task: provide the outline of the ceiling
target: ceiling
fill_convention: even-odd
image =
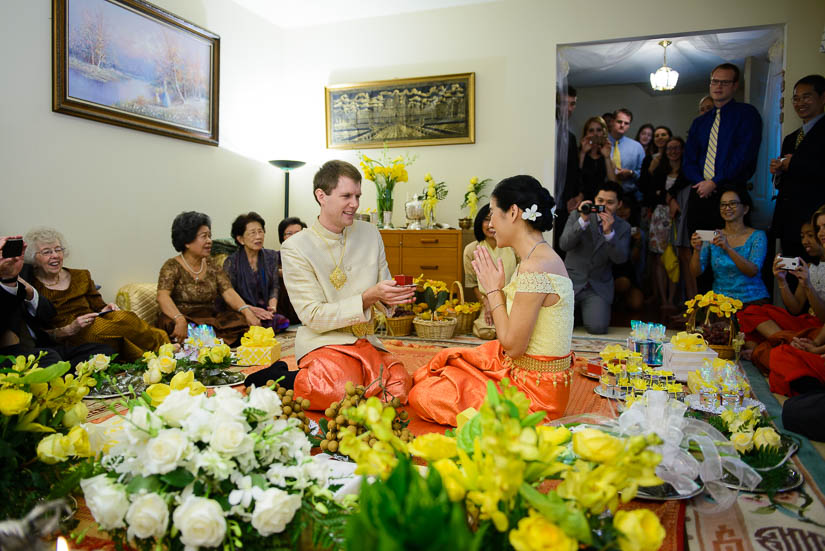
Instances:
[[[357,19],[386,16],[493,2],[498,0],[334,0],[233,0],[239,5],[278,26],[290,28],[312,26]]]
[[[657,43],[666,37],[673,42],[667,49],[667,65],[680,73],[676,91],[682,93],[707,91],[707,82],[710,71],[717,65],[724,62],[732,62],[743,68],[744,58],[725,59],[717,55],[701,51],[692,44],[689,36],[663,37],[661,36],[644,40],[642,47],[630,58],[612,67],[595,69],[584,69],[575,67],[572,62],[568,76],[569,83],[578,88],[609,85],[636,84],[652,95],[668,92],[654,92],[650,87],[649,75],[663,65],[663,48]],[[775,32],[771,27],[741,31],[721,32],[714,33],[724,48],[734,50],[749,43],[764,42],[766,37]],[[582,45],[570,45],[598,56],[626,43],[625,41]],[[767,56],[768,46],[755,55]]]

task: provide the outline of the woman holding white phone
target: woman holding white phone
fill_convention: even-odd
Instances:
[[[693,249],[690,265],[692,274],[697,277],[704,271],[710,261],[714,274],[713,291],[741,301],[746,305],[768,303],[769,295],[761,275],[761,269],[767,253],[767,236],[763,231],[752,228],[746,218],[752,208],[752,201],[745,188],[734,188],[723,192],[720,199],[720,213],[725,223],[724,229],[715,232],[711,242],[706,244],[699,232],[694,232],[691,237],[691,245]]]

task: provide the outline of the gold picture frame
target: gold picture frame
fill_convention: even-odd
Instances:
[[[474,110],[475,72],[456,74],[325,86],[326,146],[332,149],[362,149],[475,143],[475,114]]]
[[[215,146],[219,144],[219,80],[220,36],[143,0],[52,0],[52,111],[128,128]]]

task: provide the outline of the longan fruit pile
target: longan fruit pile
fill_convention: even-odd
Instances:
[[[282,415],[277,419],[287,420],[291,418],[295,418],[300,420],[299,428],[306,434],[310,434],[310,420],[303,411],[309,410],[311,404],[308,398],[295,397],[292,389],[288,390],[275,383],[274,389],[282,401]],[[274,381],[268,381],[268,387],[272,385]]]
[[[324,412],[328,419],[326,432],[320,444],[321,450],[339,454],[339,442],[348,433],[357,436],[367,432],[367,428],[343,415],[343,411],[351,407],[356,407],[368,399],[364,395],[367,389],[362,385],[354,385],[351,381],[346,383],[346,396],[341,402],[333,402]],[[406,443],[412,441],[413,437],[409,430],[406,426],[408,422],[408,416],[406,410],[397,413],[392,423],[393,433]],[[399,398],[394,398],[389,402],[383,402],[383,408],[392,408],[395,413],[401,404]],[[374,437],[370,437],[368,443],[372,448],[378,440]]]

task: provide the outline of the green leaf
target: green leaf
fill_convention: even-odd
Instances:
[[[318,424],[323,434],[326,434],[328,431],[328,422],[327,418],[323,417],[319,419]]]
[[[771,514],[775,512],[775,507],[771,506],[762,506],[752,511],[753,513],[758,514],[764,515]]]
[[[482,433],[481,416],[480,414],[476,414],[459,429],[457,431],[457,444],[461,449],[469,454],[472,454],[474,450],[474,441],[478,438],[480,438]]]
[[[539,411],[525,417],[521,422],[521,427],[535,426],[539,424],[543,420],[546,415],[546,411]]]
[[[55,378],[63,375],[71,369],[71,364],[68,362],[59,362],[50,366],[37,371],[32,372],[16,381],[17,384],[36,384],[48,382]]]
[[[494,382],[492,381],[487,381],[487,399],[489,404],[494,408],[498,406],[500,402],[500,396]]]
[[[178,488],[184,488],[194,480],[194,476],[189,471],[182,467],[180,467],[170,472],[160,476],[160,480],[169,485]]]
[[[534,508],[560,527],[567,535],[589,545],[593,542],[591,532],[585,513],[569,505],[554,491],[544,495],[528,484],[522,483],[519,492],[524,499]]]
[[[252,487],[253,485],[262,489],[266,489],[268,485],[267,486],[267,481],[265,477],[261,474],[257,473],[254,473],[250,475]]]
[[[509,416],[514,419],[519,419],[520,417],[519,411],[516,405],[511,401],[506,398],[503,402],[505,406],[508,410]]]
[[[126,487],[127,493],[132,494],[139,492],[141,490],[146,490],[149,492],[157,492],[162,489],[162,484],[158,477],[153,475],[148,477],[138,476],[132,479]]]

